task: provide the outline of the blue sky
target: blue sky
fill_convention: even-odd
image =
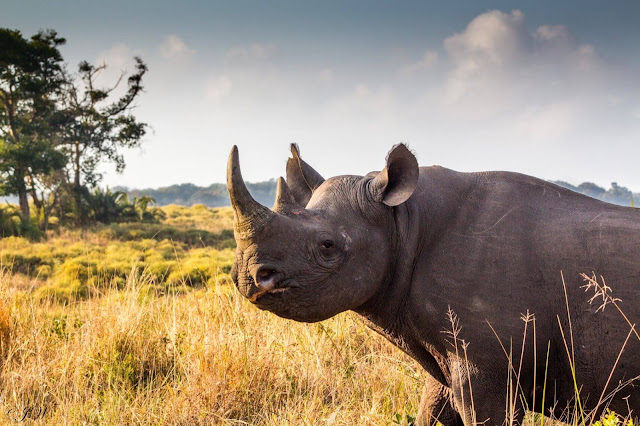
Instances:
[[[613,180],[640,192],[640,3],[636,1],[525,2],[435,1],[405,2],[373,1],[322,2],[276,1],[193,2],[93,1],[1,1],[0,26],[16,28],[29,36],[41,28],[54,28],[68,40],[62,52],[72,67],[82,59],[109,64],[104,81],[112,80],[123,69],[132,69],[132,55],[140,55],[149,65],[145,94],[140,98],[136,114],[153,127],[142,148],[126,153],[128,167],[122,175],[106,167],[105,184],[150,187],[189,182],[204,185],[225,180],[225,161],[232,144],[239,145],[244,176],[249,180],[263,180],[283,174],[290,141],[299,143],[304,158],[326,176],[363,173],[383,167],[385,154],[395,142],[408,142],[422,165],[438,164],[461,171],[514,170],[547,179],[562,179],[575,183],[590,180],[606,187]]]

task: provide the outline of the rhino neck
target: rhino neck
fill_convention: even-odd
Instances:
[[[445,238],[453,220],[460,208],[474,188],[473,178],[469,175],[455,172],[438,167],[421,168],[418,189],[408,201],[392,209],[386,219],[389,224],[388,231],[392,257],[389,262],[389,271],[379,291],[367,302],[354,311],[363,316],[368,325],[418,361],[428,373],[444,385],[449,385],[450,377],[446,360],[446,345],[443,339],[442,322],[445,318],[433,318],[433,324],[415,324],[415,318],[424,318],[424,313],[414,311],[425,305],[412,299],[417,293],[429,298],[429,282],[423,277],[414,274],[417,265],[427,262],[431,255],[431,248],[435,246],[440,239]],[[425,337],[425,329],[430,330]]]
[[[472,175],[453,171],[439,167],[421,167],[418,187],[410,199],[406,202],[389,210],[386,217],[382,218],[386,224],[391,257],[388,261],[389,266],[388,271],[377,293],[355,311],[380,327],[391,330],[401,328],[406,319],[412,315],[411,308],[415,303],[409,303],[408,299],[415,287],[429,287],[424,278],[413,275],[417,266],[428,261],[432,249],[440,239],[446,238],[448,230],[455,221],[456,216],[475,187],[475,182]]]

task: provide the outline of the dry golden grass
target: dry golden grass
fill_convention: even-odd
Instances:
[[[181,291],[161,296],[142,291],[145,278],[133,273],[124,290],[110,289],[102,296],[64,305],[36,299],[27,291],[14,291],[14,276],[5,273],[0,280],[0,332],[3,344],[8,343],[0,373],[0,413],[21,417],[28,406],[33,424],[202,424],[313,425],[321,423],[339,425],[368,424],[379,425],[390,424],[397,415],[415,414],[423,378],[418,365],[364,326],[351,314],[347,313],[318,324],[302,324],[284,320],[253,308],[231,286],[219,284],[192,291]]]

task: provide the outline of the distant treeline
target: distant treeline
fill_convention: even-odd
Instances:
[[[215,183],[206,187],[201,187],[190,183],[167,186],[155,189],[150,188],[144,189],[129,189],[125,187],[117,187],[116,190],[126,192],[130,197],[146,195],[153,197],[157,205],[166,205],[173,204],[187,206],[191,206],[197,204],[202,204],[209,207],[216,207],[229,206],[230,202],[226,184],[219,183]],[[276,192],[276,181],[272,178],[271,180],[257,183],[246,183],[247,187],[252,195],[257,201],[266,206],[271,207],[274,203]]]
[[[589,182],[585,182],[577,186],[561,181],[554,181],[553,183],[579,193],[581,193],[597,199],[614,204],[625,206],[631,206],[640,207],[637,202],[640,202],[640,193],[634,193],[627,188],[619,185],[615,182],[611,182],[611,188],[605,189],[595,184]]]
[[[153,197],[158,205],[165,205],[174,204],[188,206],[203,204],[210,207],[218,207],[230,205],[226,184],[218,183],[205,187],[201,187],[188,183],[153,189],[129,189],[125,187],[119,187],[114,189],[128,193],[129,197],[140,197],[145,195]],[[603,201],[624,206],[631,206],[632,202],[640,203],[640,193],[633,193],[628,189],[613,182],[610,189],[606,189],[587,181],[577,186],[561,181],[553,181],[558,185]],[[272,179],[268,181],[255,183],[247,183],[248,188],[253,197],[263,205],[272,206],[275,199],[276,187],[276,181]]]

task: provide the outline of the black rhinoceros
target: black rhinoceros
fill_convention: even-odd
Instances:
[[[436,419],[446,425],[520,423],[526,409],[558,415],[569,406],[587,414],[598,405],[597,413],[606,406],[623,413],[640,411],[640,389],[635,382],[640,374],[640,338],[630,325],[640,320],[640,210],[604,203],[530,176],[507,172],[460,173],[440,167],[419,167],[415,157],[402,143],[390,150],[384,170],[363,176],[344,175],[325,180],[302,159],[295,145],[286,168],[286,182],[280,177],[273,211],[257,203],[249,194],[241,176],[237,147],[232,148],[228,165],[228,189],[236,218],[235,231],[237,249],[232,278],[239,291],[259,308],[296,321],[320,321],[347,310],[356,311],[373,328],[420,363],[428,374],[417,424],[435,424]]]

